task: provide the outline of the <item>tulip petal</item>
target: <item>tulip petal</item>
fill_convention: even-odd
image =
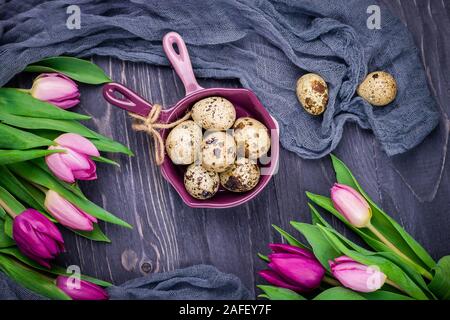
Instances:
[[[318,287],[324,275],[325,271],[324,269],[318,261],[314,259],[304,258],[303,257],[297,258],[291,258],[287,259],[283,257],[271,257],[269,267],[278,273],[282,277],[285,279],[289,279],[289,282],[311,289]]]
[[[74,183],[75,181],[74,175],[70,169],[61,158],[59,153],[55,153],[45,157],[46,164],[54,175],[61,180],[62,180],[69,183]],[[49,147],[50,150],[56,148],[52,147]]]
[[[88,155],[97,157],[100,156],[99,152],[95,146],[91,141],[80,135],[72,133],[66,133],[59,136],[55,141],[60,145],[71,149],[77,152]]]
[[[278,287],[289,289],[298,292],[305,292],[309,291],[308,289],[300,286],[291,284],[287,282],[282,278],[275,272],[271,270],[264,270],[259,272],[259,275],[263,278],[268,282]]]
[[[65,153],[58,154],[63,161],[72,171],[79,170],[84,170],[89,169],[91,165],[90,164],[88,160],[88,156],[85,155],[77,152],[69,148],[65,148]]]
[[[93,230],[92,220],[88,218],[88,214],[81,210],[71,203],[62,197],[56,192],[52,190],[48,190],[46,194],[45,202],[45,206],[52,216],[58,220],[61,224],[65,226],[76,230],[91,231]]]
[[[308,250],[298,247],[290,245],[284,244],[269,244],[269,246],[274,253],[289,253],[296,254],[312,258],[314,258],[314,255]]]
[[[56,286],[64,292],[74,300],[104,300],[108,299],[108,294],[104,289],[99,286],[84,280],[66,277],[59,275],[56,280]]]

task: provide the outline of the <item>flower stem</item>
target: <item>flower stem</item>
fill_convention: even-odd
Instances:
[[[415,263],[412,259],[407,256],[402,252],[380,232],[371,224],[370,223],[367,227],[370,231],[388,247],[395,253],[400,257],[409,263],[412,264],[418,268],[423,276],[430,280],[434,279],[433,278],[432,274],[426,270],[422,267]]]
[[[395,288],[400,291],[405,293],[409,295],[407,292],[394,282],[391,280],[387,278],[386,277],[385,283]]]
[[[30,91],[30,89],[18,88],[14,88],[17,90],[22,92],[29,93]]]
[[[1,198],[0,201],[0,207],[2,207],[8,214],[9,215],[14,219],[18,214],[15,213]]]
[[[340,282],[339,282],[336,280],[332,278],[325,275],[323,278],[323,282],[324,282],[332,286],[341,286]]]
[[[32,184],[38,189],[44,193],[45,193],[49,190],[44,187],[36,183],[31,182],[31,184]]]

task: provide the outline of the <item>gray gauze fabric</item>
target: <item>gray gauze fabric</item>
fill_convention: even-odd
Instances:
[[[236,276],[218,271],[215,267],[206,265],[197,265],[191,267],[163,273],[158,273],[132,280],[121,285],[108,288],[110,299],[115,300],[141,299],[154,300],[247,300],[252,298],[250,293]],[[0,272],[0,299],[19,299],[40,300],[44,298],[16,284]]]
[[[331,152],[340,141],[344,125],[348,121],[355,121],[363,128],[371,129],[388,155],[399,154],[416,146],[436,127],[439,115],[435,103],[428,90],[424,72],[411,36],[401,22],[390,14],[386,8],[381,7],[381,30],[367,28],[368,6],[374,4],[376,0],[302,0],[256,1],[240,0],[202,1],[194,0],[172,1],[117,0],[113,1],[73,0],[28,1],[7,1],[0,7],[0,86],[4,84],[28,64],[49,56],[66,55],[85,57],[93,55],[112,56],[131,61],[141,61],[161,65],[169,65],[160,42],[164,34],[173,30],[179,32],[186,41],[197,76],[212,78],[238,78],[244,87],[252,89],[280,124],[282,146],[305,158],[319,158]],[[396,101],[385,108],[373,107],[355,94],[357,86],[369,71],[386,70],[396,78],[399,90]],[[323,116],[313,117],[301,109],[295,93],[296,81],[305,72],[319,73],[327,82],[330,90],[327,110]],[[67,15],[66,10],[69,5],[78,5],[81,10],[81,29],[69,30],[66,26]]]

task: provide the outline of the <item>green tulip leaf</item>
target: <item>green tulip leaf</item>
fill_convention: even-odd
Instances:
[[[270,262],[269,258],[267,258],[269,257],[260,253],[258,253],[257,256],[262,260],[266,262]]]
[[[16,214],[19,214],[23,212],[26,208],[18,201],[4,188],[0,186],[0,200]]]
[[[291,235],[279,227],[273,224],[272,223],[272,227],[285,239],[290,245],[299,247],[305,249],[309,249],[308,247],[303,244]]]
[[[4,166],[0,166],[0,185],[6,189],[14,196],[21,201],[29,206],[34,208],[41,212],[45,212],[44,201],[45,198],[42,192],[36,189],[30,185],[26,186],[15,176],[10,172],[8,168]],[[31,190],[34,189],[34,191]]]
[[[304,297],[297,293],[291,290],[268,285],[258,285],[257,287],[261,289],[265,294],[258,296],[267,298],[271,300],[306,300]]]
[[[408,296],[388,291],[381,290],[377,290],[377,291],[366,293],[358,293],[362,296],[368,300],[416,300]]]
[[[54,279],[43,274],[35,270],[13,258],[5,255],[0,255],[0,269],[12,279],[26,288],[34,292],[49,298],[51,299],[64,300],[71,300],[68,296],[56,286]]]
[[[328,261],[336,258],[343,255],[331,245],[329,241],[316,226],[310,224],[291,221],[291,225],[301,233],[305,237],[312,248],[315,256],[326,270],[330,272],[330,267]]]
[[[363,296],[358,293],[346,288],[342,287],[332,287],[322,292],[316,296],[313,300],[367,300]]]
[[[389,279],[395,283],[406,293],[415,299],[424,300],[428,299],[427,295],[422,290],[401,268],[391,261],[381,256],[369,255],[364,255],[357,251],[351,249],[341,241],[339,239],[333,232],[333,231],[325,227],[319,225],[318,227],[323,234],[333,245],[336,249],[342,252],[342,255],[345,255],[359,262],[368,266],[377,266],[387,277]]]
[[[115,216],[97,205],[85,198],[81,198],[61,185],[58,180],[48,173],[37,166],[29,162],[25,163],[17,163],[9,165],[9,167],[14,173],[31,182],[38,184],[55,191],[67,200],[82,210],[95,217],[104,221],[123,226],[129,228],[133,228],[128,223]]]
[[[26,117],[54,119],[77,120],[86,120],[91,118],[88,116],[68,111],[46,102],[34,98],[29,94],[13,88],[0,88],[0,114],[7,114]]]
[[[27,265],[35,269],[48,273],[56,275],[60,275],[71,276],[72,274],[62,267],[56,265],[52,265],[50,269],[47,268],[40,265],[33,260],[24,255],[17,247],[6,248],[0,249],[0,253],[6,254],[7,255],[13,257],[22,263]],[[87,281],[94,283],[101,286],[106,287],[113,285],[108,282],[91,277],[83,275],[81,275],[80,278]]]
[[[26,161],[32,159],[43,157],[50,154],[65,152],[62,150],[0,150],[0,165],[10,164],[13,163]]]
[[[111,80],[101,68],[89,61],[72,57],[62,56],[57,57],[50,57],[34,63],[26,67],[24,71],[29,72],[56,72],[61,73],[79,82],[90,84],[99,84],[111,82]]]
[[[111,241],[102,231],[98,225],[99,224],[94,224],[94,229],[91,231],[85,231],[70,229],[70,230],[79,235],[83,237],[94,241],[111,243]]]
[[[11,217],[7,216],[6,215],[4,222],[5,222],[4,227],[4,231],[6,235],[12,239],[13,239],[13,219]]]
[[[54,143],[52,141],[33,134],[29,132],[18,129],[7,125],[0,122],[0,148],[5,149],[16,149],[20,150],[29,149],[46,146],[50,146]]]
[[[432,292],[439,298],[443,300],[450,300],[450,256],[443,256],[438,262],[434,268],[434,272],[435,272],[433,280],[430,282],[429,287]]]
[[[101,157],[91,157],[94,161],[108,164],[113,165],[119,167],[120,167],[120,164],[113,160],[105,157],[99,156]]]
[[[7,215],[6,211],[3,209],[4,208],[0,206],[0,219],[4,220]]]
[[[386,238],[393,243],[395,243],[399,250],[401,251],[418,264],[428,269],[428,270],[434,267],[436,263],[424,248],[410,235],[393,219],[376,205],[374,201],[368,196],[359,184],[347,166],[339,159],[333,155],[331,155],[332,161],[336,174],[336,178],[338,182],[349,186],[360,192],[365,197],[372,209],[373,216],[371,221],[372,225],[380,231]],[[365,230],[366,233],[371,234],[369,230]]]
[[[0,220],[0,248],[10,247],[14,245],[15,245],[15,243],[13,239],[6,234],[4,230],[5,228],[5,222],[4,220]]]

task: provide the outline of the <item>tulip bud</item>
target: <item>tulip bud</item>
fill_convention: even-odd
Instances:
[[[85,138],[77,134],[71,133],[61,134],[57,139],[53,140],[57,143],[57,146],[51,146],[47,149],[52,150],[56,149],[65,150],[65,153],[56,153],[48,155],[45,159],[48,166],[55,176],[64,181],[70,183],[74,183],[75,179],[84,180],[94,180],[97,178],[96,171],[96,165],[89,156],[100,156],[99,152],[92,142]]]
[[[15,218],[13,222],[13,237],[18,247],[25,255],[46,267],[50,268],[49,261],[54,259],[59,254],[64,251],[64,242],[61,234],[55,225],[47,218],[34,209],[27,209],[17,216]]]
[[[83,211],[71,203],[61,196],[56,192],[52,190],[46,191],[45,206],[49,213],[63,225],[76,230],[89,231],[93,231],[93,222],[96,223],[97,219]]]
[[[346,256],[341,256],[333,261],[329,261],[332,274],[342,285],[355,291],[362,292],[372,292],[381,288],[384,284],[387,278],[386,275],[375,267],[371,267],[361,264]]]
[[[299,292],[305,292],[310,291],[318,287],[320,284],[324,275],[325,271],[320,263],[310,251],[294,246],[283,244],[270,244],[273,253],[268,256],[270,262],[268,265],[271,270],[264,270],[259,272],[260,276],[273,285]]]
[[[365,199],[362,195],[352,188],[348,186],[341,184],[335,184],[331,189],[331,198],[333,202],[334,207],[342,214],[349,223],[358,228],[367,227],[370,223],[372,212],[370,207]]]
[[[65,293],[74,300],[107,300],[108,296],[107,292],[99,286],[87,281],[71,277],[61,276],[61,275],[57,277],[56,282],[57,287]]]
[[[59,73],[45,73],[38,76],[34,81],[31,90],[31,95],[38,100],[45,101],[55,105],[63,109],[71,108],[79,103],[79,97],[80,95],[78,89],[77,84],[69,78]]]

